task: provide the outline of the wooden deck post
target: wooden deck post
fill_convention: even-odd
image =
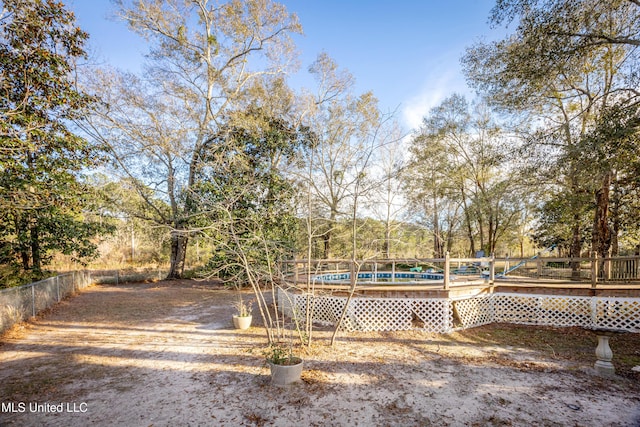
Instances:
[[[449,290],[450,272],[450,256],[448,250],[445,254],[444,276],[443,281],[444,279],[444,290]]]
[[[608,257],[604,259],[604,270],[605,274],[604,276],[607,281],[610,281],[612,277],[612,272],[613,268],[612,261],[611,249],[610,248],[608,255]]]
[[[489,280],[491,285],[493,286],[495,282],[495,255],[496,254],[492,253],[490,259],[490,271],[489,269],[490,275]]]
[[[595,250],[592,254],[591,261],[591,277],[592,289],[595,289],[597,285],[598,279],[598,261],[599,263],[597,251],[596,253]]]
[[[350,285],[352,290],[355,289],[357,280],[356,273],[355,265],[355,261],[353,259],[349,261],[350,281]]]

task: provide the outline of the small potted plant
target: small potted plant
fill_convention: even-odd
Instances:
[[[300,380],[303,367],[303,363],[302,359],[293,355],[292,346],[288,346],[278,343],[271,344],[266,353],[266,361],[270,369],[271,375],[271,384],[276,385],[287,385],[296,382]]]
[[[237,312],[233,316],[233,324],[236,329],[244,330],[248,329],[251,325],[252,319],[252,301],[245,302],[240,295],[237,302],[236,301],[235,307]]]

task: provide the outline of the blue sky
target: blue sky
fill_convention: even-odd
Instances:
[[[491,30],[486,20],[496,0],[403,0],[389,1],[367,0],[281,0],[290,11],[297,13],[306,35],[294,37],[300,56],[301,67],[294,81],[312,83],[307,77],[307,68],[322,50],[334,58],[340,67],[348,69],[355,77],[358,92],[372,91],[379,100],[383,111],[396,111],[399,122],[409,130],[418,127],[422,117],[435,105],[454,92],[467,93],[472,98],[472,92],[466,87],[459,61],[466,47],[479,40],[492,40],[505,34],[505,29]],[[146,49],[142,40],[128,30],[125,24],[112,19],[113,8],[109,0],[67,0],[67,5],[75,12],[79,25],[90,34],[90,49],[98,58],[119,68],[137,70]]]

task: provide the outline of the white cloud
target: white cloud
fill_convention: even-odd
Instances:
[[[418,129],[422,123],[422,119],[427,115],[429,111],[445,98],[446,96],[442,87],[433,87],[427,86],[412,98],[408,100],[402,110],[402,118],[405,125],[412,130]]]
[[[461,73],[458,61],[450,58],[449,61],[439,61],[441,66],[433,67],[425,74],[422,85],[416,94],[404,102],[401,111],[402,120],[404,125],[413,130],[418,129],[422,122],[422,120],[429,112],[432,108],[436,106],[448,97],[455,93],[468,94],[469,90]]]

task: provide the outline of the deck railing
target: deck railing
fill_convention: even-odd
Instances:
[[[302,259],[283,261],[283,273],[288,279],[298,283],[305,281],[307,276],[331,272],[339,273],[343,272],[351,273],[351,284],[355,285],[356,273],[366,271],[388,271],[393,272],[431,268],[444,274],[443,288],[448,289],[452,284],[452,277],[478,276],[492,283],[498,278],[514,278],[538,280],[550,280],[574,283],[578,282],[589,283],[594,287],[599,284],[640,282],[640,256],[628,256],[600,258],[596,255],[580,258],[545,257],[517,258],[499,258],[495,257],[473,258],[453,258],[446,254],[444,258],[371,259],[363,260],[333,259],[307,260]]]

